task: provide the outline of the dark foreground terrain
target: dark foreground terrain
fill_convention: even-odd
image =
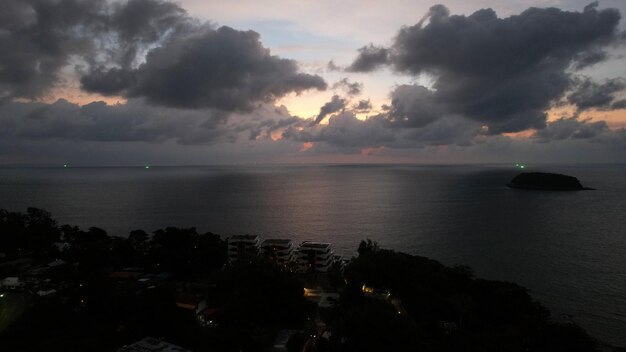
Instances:
[[[167,228],[150,234],[140,230],[132,231],[127,238],[110,237],[104,230],[93,227],[85,231],[69,225],[60,226],[44,210],[29,208],[25,214],[0,210],[0,337],[0,351],[114,351],[149,336],[195,351],[551,351],[581,351],[612,350],[601,345],[575,324],[554,322],[546,308],[531,298],[525,288],[512,283],[477,279],[468,267],[447,267],[433,260],[379,248],[375,242],[362,241],[358,249],[359,255],[343,265],[340,261],[327,273],[297,272],[294,266],[276,264],[270,257],[260,254],[232,263],[227,262],[227,244],[219,235],[208,233],[200,234],[194,229]]]

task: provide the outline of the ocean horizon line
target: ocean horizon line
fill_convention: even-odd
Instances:
[[[454,167],[459,166],[496,167],[509,166],[514,167],[520,164],[530,167],[535,166],[539,167],[552,166],[613,166],[626,165],[626,163],[620,162],[536,162],[515,161],[511,162],[488,162],[480,163],[476,162],[460,163],[432,163],[410,162],[374,162],[370,163],[356,162],[352,163],[348,162],[309,162],[295,163],[291,162],[257,163],[231,163],[197,164],[153,164],[149,163],[139,164],[48,164],[0,164],[0,169],[27,168],[57,169],[72,168],[181,168],[223,167],[295,167],[318,166],[412,166],[435,167]]]

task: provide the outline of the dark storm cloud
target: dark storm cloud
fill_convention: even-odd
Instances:
[[[389,58],[389,49],[381,47],[377,47],[370,43],[369,46],[365,46],[359,49],[358,48],[359,54],[357,58],[346,70],[350,72],[368,72],[372,71],[376,69],[380,66],[387,63]]]
[[[615,101],[611,106],[611,109],[615,110],[620,109],[626,109],[626,99],[622,99],[622,100]]]
[[[108,105],[103,102],[94,102],[82,106],[62,99],[52,104],[29,102],[8,102],[0,106],[0,139],[5,145],[30,143],[49,144],[73,142],[78,143],[100,143],[116,145],[140,142],[152,144],[161,144],[190,146],[197,145],[211,145],[213,149],[219,144],[244,144],[250,140],[260,143],[270,142],[279,137],[283,130],[290,128],[297,128],[310,125],[310,120],[292,116],[284,106],[277,107],[272,104],[263,104],[253,111],[229,113],[218,109],[182,109],[152,106],[139,99],[133,99],[124,104]]]
[[[324,118],[330,114],[337,112],[345,108],[346,104],[346,99],[341,98],[337,95],[333,95],[330,101],[324,104],[320,109],[319,113],[315,119],[310,125],[315,125],[320,123]]]
[[[580,70],[587,67],[592,66],[596,64],[606,60],[609,58],[608,53],[598,50],[596,51],[593,50],[581,53],[576,56],[574,62],[574,70]]]
[[[231,118],[232,122],[232,129],[239,133],[248,133],[248,140],[271,139],[274,132],[282,130],[290,126],[303,126],[307,124],[307,120],[291,115],[285,106],[275,107],[268,104],[260,107],[253,112],[238,116],[236,115]]]
[[[388,121],[381,117],[371,117],[364,121],[357,119],[352,112],[346,111],[335,115],[331,116],[327,125],[303,129],[291,128],[287,129],[283,134],[283,138],[294,140],[301,142],[323,142],[335,146],[346,148],[357,148],[375,146],[387,144],[395,140],[395,134],[387,127]]]
[[[354,110],[357,112],[367,112],[371,110],[372,109],[372,105],[369,99],[365,99],[367,100],[361,100],[356,104],[353,106],[353,110]]]
[[[449,115],[438,119],[431,123],[420,128],[409,129],[402,131],[403,139],[412,142],[403,147],[428,146],[439,146],[444,145],[469,146],[475,144],[474,138],[483,133],[480,125],[476,122],[460,116],[455,116]]]
[[[370,71],[386,61],[397,71],[415,75],[426,74],[434,78],[433,90],[419,92],[414,88],[415,109],[399,103],[392,112],[391,118],[399,125],[413,127],[436,119],[437,115],[460,114],[488,126],[491,134],[521,131],[530,128],[542,129],[545,125],[547,109],[576,85],[569,69],[585,67],[607,58],[603,48],[618,41],[617,25],[620,19],[619,11],[612,9],[598,10],[596,4],[592,4],[580,12],[568,12],[553,8],[531,8],[514,17],[498,18],[492,9],[479,10],[469,16],[450,15],[448,9],[441,5],[434,6],[423,20],[417,24],[400,30],[387,54],[372,60],[373,53],[382,52],[382,48],[364,47],[351,67],[354,71]],[[411,115],[410,110],[424,110]],[[406,97],[403,101],[412,101]]]
[[[216,28],[191,18],[177,4],[159,0],[133,0],[122,2],[75,0],[45,1],[28,0],[24,1],[8,0],[3,3],[0,21],[0,99],[22,98],[33,99],[41,96],[61,81],[60,70],[73,64],[81,76],[81,82],[85,90],[106,95],[123,95],[130,98],[145,97],[150,103],[172,107],[199,108],[216,108],[229,111],[251,109],[258,103],[268,102],[291,92],[298,93],[308,89],[326,89],[326,84],[320,76],[300,73],[296,62],[271,55],[268,49],[262,46],[258,32],[240,31],[227,27]]]
[[[103,34],[112,35],[115,39],[114,48],[109,48],[113,60],[123,68],[128,68],[133,64],[142,49],[145,49],[147,45],[157,42],[165,36],[168,31],[178,32],[184,28],[193,26],[194,22],[183,9],[174,3],[156,0],[132,0],[122,3],[112,3],[110,16],[104,17],[103,26],[99,27]]]
[[[441,117],[444,113],[444,107],[435,98],[435,93],[422,86],[414,85],[402,85],[395,88],[391,94],[391,104],[389,108],[388,116],[393,125],[397,127],[422,127],[432,122]]]
[[[212,107],[229,111],[242,110],[251,110],[258,102],[268,102],[291,92],[299,93],[310,88],[325,90],[327,85],[321,77],[299,73],[296,62],[271,55],[269,51],[261,45],[259,33],[251,31],[239,31],[228,27],[212,28],[208,26],[202,26],[189,33],[171,36],[163,45],[149,51],[145,62],[135,69],[112,68],[108,70],[100,68],[83,77],[81,82],[85,90],[105,94],[119,94],[131,97],[145,97],[153,104],[174,107],[193,108]]]
[[[499,80],[505,80],[529,69],[538,70],[562,71],[582,53],[591,52],[596,53],[600,46],[615,41],[617,34],[617,25],[620,19],[619,11],[612,9],[598,10],[593,6],[585,8],[584,12],[567,12],[554,8],[541,9],[532,7],[518,15],[500,19],[492,9],[479,10],[469,16],[451,16],[439,5],[432,8],[428,18],[429,24],[404,28],[400,31],[393,46],[393,62],[397,69],[415,74],[440,69],[447,73],[454,71],[464,76],[472,74],[485,74],[492,78],[497,74],[506,74]]]
[[[568,96],[567,101],[574,105],[580,110],[584,110],[592,108],[603,109],[614,109],[613,105],[611,104],[615,98],[615,94],[622,91],[626,88],[626,80],[619,78],[611,79],[602,84],[596,83],[588,79],[582,80],[577,86],[575,91]]]
[[[56,84],[62,81],[59,75],[61,69],[70,64],[94,65],[101,62],[118,64],[122,67],[129,67],[147,45],[157,43],[167,32],[179,30],[183,25],[190,26],[193,22],[180,7],[172,3],[158,0],[132,0],[124,2],[109,3],[102,1],[76,0],[44,1],[30,0],[7,0],[2,3],[0,17],[0,98],[26,98],[30,99],[40,97]],[[108,89],[112,89],[111,82]]]
[[[90,23],[98,22],[97,15],[101,2],[89,2],[76,0],[44,1],[7,0],[2,2],[0,16],[0,99],[4,100],[17,97],[26,98],[38,98],[49,88],[60,80],[58,73],[61,68],[68,64],[70,55],[81,55],[93,49],[93,43],[88,33]]]
[[[285,130],[283,138],[300,142],[322,143],[336,148],[332,150],[350,153],[358,153],[365,148],[376,148],[381,147],[397,149],[423,148],[429,146],[451,145],[468,147],[475,144],[474,139],[482,133],[479,123],[459,116],[446,116],[420,128],[411,128],[399,129],[393,128],[388,118],[382,114],[369,117],[363,120],[356,118],[354,111],[345,111],[330,117],[327,125],[305,126],[299,126],[295,125]],[[327,147],[320,147],[320,151],[328,152],[332,151]]]
[[[161,38],[166,31],[177,28],[179,26],[190,21],[190,19],[184,10],[174,3],[155,0],[132,0],[122,3],[112,3],[112,13],[108,20],[109,27],[117,33],[119,38],[125,42],[136,42],[151,43],[156,41]]]
[[[536,132],[533,136],[533,138],[541,142],[546,142],[563,140],[568,139],[591,139],[605,133],[610,133],[607,123],[604,121],[599,121],[593,122],[589,120],[581,120],[574,117],[564,117],[551,122],[543,129]]]
[[[138,101],[130,101],[126,104],[108,105],[102,102],[95,102],[82,106],[64,100],[60,100],[52,104],[9,102],[0,106],[0,135],[5,138],[16,138],[30,140],[59,140],[117,142],[142,142],[159,143],[172,140],[180,144],[210,144],[235,132],[226,125],[227,115],[221,111],[208,109],[200,110],[185,110],[153,107]]]
[[[345,90],[347,94],[351,96],[358,95],[362,92],[363,86],[363,84],[358,82],[350,82],[348,78],[344,78],[339,81],[334,84],[333,84],[332,88],[335,89],[341,88]]]
[[[371,104],[369,100],[362,100],[348,108],[347,103],[337,96],[327,103],[320,113],[334,110],[342,112],[333,115],[329,112],[330,117],[325,125],[312,123],[303,124],[301,119],[297,119],[283,132],[283,138],[300,142],[312,142],[316,143],[315,151],[320,152],[338,151],[352,153],[359,153],[364,148],[388,147],[398,149],[417,148],[444,145],[471,146],[474,142],[474,138],[486,132],[479,123],[458,115],[448,115],[438,118],[425,119],[427,115],[437,115],[428,110],[437,108],[420,105],[422,96],[430,94],[423,86],[397,86],[391,105],[386,112],[360,119],[356,117],[356,113],[371,110]],[[329,147],[323,147],[318,143],[327,144]],[[328,108],[332,105],[333,109]]]

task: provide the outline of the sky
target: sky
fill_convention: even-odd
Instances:
[[[626,163],[626,23],[621,17],[626,11],[624,0],[587,1],[571,0],[460,0],[442,2],[418,0],[362,0],[294,2],[289,0],[187,1],[138,0],[118,1],[50,0],[5,0],[0,18],[0,165],[181,165],[311,163]]]

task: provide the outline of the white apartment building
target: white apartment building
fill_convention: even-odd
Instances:
[[[290,263],[295,261],[294,250],[293,242],[289,239],[267,239],[262,242],[261,247],[261,252],[265,255],[270,259],[281,265],[287,265]]]
[[[229,262],[234,262],[255,257],[259,252],[260,244],[260,240],[258,235],[234,235],[228,238],[228,258]]]
[[[327,272],[333,262],[333,253],[330,243],[325,243],[305,241],[300,244],[297,251],[297,261],[299,270],[303,272]]]

